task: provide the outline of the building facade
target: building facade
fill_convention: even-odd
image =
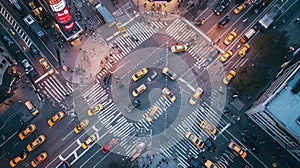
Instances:
[[[297,62],[282,72],[270,85],[260,97],[246,113],[250,118],[276,141],[293,156],[300,162],[300,95],[300,61]]]

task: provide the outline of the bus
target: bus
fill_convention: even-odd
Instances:
[[[257,32],[252,28],[248,30],[240,39],[240,41],[243,43],[245,43]]]
[[[99,5],[96,5],[96,10],[100,13],[101,17],[101,18],[108,26],[109,27],[110,27],[116,23],[114,16],[108,11],[108,9],[101,4],[97,4]]]

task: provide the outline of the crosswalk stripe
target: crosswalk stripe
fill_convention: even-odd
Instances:
[[[166,28],[166,32],[169,33],[169,30],[172,30],[175,24],[176,26],[177,24],[177,22],[181,21],[177,18],[176,20],[171,23],[171,25],[170,25]]]
[[[54,85],[50,82],[49,81],[49,78],[43,82],[47,85],[47,88],[48,86],[50,90],[54,92],[54,94],[59,98],[57,99],[61,100],[65,97],[61,94],[62,93],[58,91],[56,87],[54,87]]]
[[[147,39],[146,35],[145,37],[144,35],[141,31],[140,33],[140,30],[135,27],[137,26],[133,25],[131,28],[131,31],[133,31],[136,37],[142,42],[146,41]]]
[[[52,87],[57,89],[59,93],[64,93],[65,96],[66,94],[62,89],[62,88],[57,85],[58,80],[57,82],[55,81],[53,81],[55,80],[51,77],[46,80],[50,83],[52,84],[50,85],[54,86]],[[64,96],[61,94],[60,94],[60,95]],[[51,81],[53,82],[50,82]]]

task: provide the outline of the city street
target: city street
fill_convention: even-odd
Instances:
[[[210,160],[220,168],[233,167],[273,167],[275,162],[280,167],[296,167],[300,165],[288,152],[250,120],[244,113],[245,108],[249,108],[253,100],[241,101],[241,110],[232,104],[233,100],[239,99],[239,95],[235,97],[232,85],[225,85],[223,79],[230,70],[238,71],[245,63],[250,62],[254,56],[251,50],[246,57],[240,57],[237,52],[242,45],[239,39],[258,22],[261,17],[276,4],[280,4],[285,11],[295,4],[291,0],[284,3],[277,1],[271,1],[254,15],[250,4],[238,16],[231,11],[238,5],[233,1],[219,17],[213,13],[218,1],[172,1],[167,5],[155,6],[155,10],[151,10],[153,3],[144,0],[120,1],[114,6],[114,1],[104,1],[103,5],[111,12],[117,22],[121,22],[129,37],[125,37],[114,25],[110,27],[106,24],[95,9],[97,1],[67,1],[71,12],[80,10],[83,19],[75,18],[84,30],[79,42],[72,45],[54,36],[57,30],[52,27],[47,30],[48,40],[40,40],[21,19],[7,1],[0,4],[1,32],[5,32],[10,28],[19,29],[19,33],[8,35],[18,44],[7,48],[8,53],[19,62],[21,79],[13,96],[5,101],[9,105],[0,105],[0,167],[8,167],[11,159],[25,151],[29,157],[15,167],[31,167],[30,163],[39,153],[46,151],[49,157],[37,167],[53,168],[66,160],[72,167],[89,168],[113,167],[111,163],[131,167],[189,167],[193,158],[203,167],[206,160]],[[39,74],[34,78],[24,73],[21,62],[25,57]],[[17,135],[31,123],[35,123],[38,129],[22,141]],[[41,134],[45,135],[46,141],[30,153],[26,146]],[[227,147],[232,140],[248,153],[246,159]],[[190,132],[206,143],[204,147],[199,148],[185,137]],[[57,124],[51,127],[48,120],[59,111],[63,111],[65,115]],[[191,106],[190,99],[198,86],[204,90],[196,104]],[[38,115],[33,116],[24,104],[29,99],[39,111]],[[222,42],[232,30],[239,33],[229,46]],[[235,54],[223,64],[219,59],[220,55],[229,49]],[[148,73],[135,82],[132,76],[146,66]],[[51,73],[40,62],[40,57],[45,57],[55,72]],[[172,53],[171,46],[185,44],[185,52]],[[83,131],[76,133],[77,125],[82,121],[88,119],[89,123]],[[216,133],[200,127],[201,121],[206,121],[216,129]],[[228,14],[232,19],[223,27],[218,27],[218,22]],[[106,153],[103,152],[103,147],[114,138],[118,141]],[[166,66],[176,74],[176,79],[166,76],[162,72]],[[176,100],[169,98],[161,92],[165,86],[175,95]],[[136,97],[133,91],[144,83],[147,88]],[[33,43],[38,48],[41,54],[37,55],[32,54],[29,48]],[[93,134],[96,138],[85,150],[83,146]],[[157,109],[150,122],[148,118],[154,105]],[[136,100],[140,100],[140,105],[129,110]],[[18,58],[15,53],[19,49],[24,57]],[[139,146],[144,143],[146,144],[139,152]],[[201,20],[205,20],[205,24],[198,24]],[[141,157],[134,159],[133,153]],[[10,18],[14,18],[13,24],[9,22]],[[95,110],[101,104],[99,111]]]

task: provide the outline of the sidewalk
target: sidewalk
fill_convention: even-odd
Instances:
[[[135,168],[173,168],[178,167],[175,162],[175,161],[165,157],[160,151],[159,149],[152,149],[148,150],[144,153],[137,159],[132,163],[131,167]]]
[[[175,18],[179,17],[180,9],[178,8],[178,4],[177,0],[172,0],[172,1],[167,3],[159,2],[150,2],[147,0],[133,0],[132,2],[136,5],[139,10],[143,15],[146,19],[158,21],[166,21],[171,20]]]
[[[99,35],[98,30],[92,35],[85,36],[82,38],[88,38],[82,43],[84,44],[75,46],[69,52],[64,49],[60,49],[62,64],[61,73],[64,78],[69,82],[78,84],[82,85],[90,83],[94,79],[97,74],[105,65],[105,57],[108,57],[109,53],[109,48],[104,39]]]

